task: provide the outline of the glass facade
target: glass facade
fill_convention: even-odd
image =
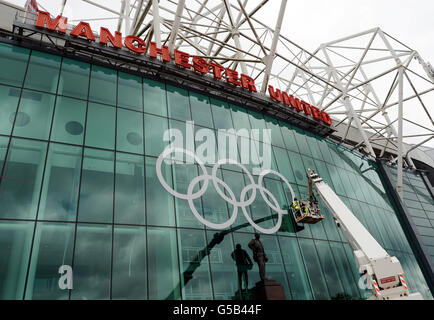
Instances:
[[[194,216],[187,200],[174,197],[164,189],[156,173],[157,159],[169,143],[162,138],[168,129],[178,129],[188,137],[186,121],[194,121],[193,132],[201,132],[201,139],[196,139],[196,148],[200,149],[201,142],[223,129],[238,142],[234,145],[213,144],[221,160],[229,151],[239,163],[246,155],[239,150],[242,142],[251,146],[250,160],[257,161],[268,147],[271,152],[270,166],[287,178],[297,198],[307,198],[306,168],[312,168],[331,186],[369,231],[386,250],[400,259],[411,292],[419,291],[426,299],[432,297],[400,224],[391,199],[384,189],[376,164],[318,136],[256,112],[184,88],[99,66],[5,44],[0,45],[0,299],[251,299],[249,291],[240,291],[239,274],[233,255],[237,243],[252,257],[248,244],[255,231],[240,212],[228,232],[222,237],[218,230],[206,227]],[[275,234],[260,236],[268,256],[267,275],[282,284],[287,299],[334,299],[344,296],[360,299],[369,297],[369,291],[359,287],[360,278],[348,244],[326,211],[325,220],[296,233],[291,218],[285,215],[280,228]],[[191,204],[198,214],[213,223],[223,223],[232,215],[233,207],[210,182],[207,190]],[[191,182],[203,168],[188,162],[162,166],[162,175],[170,188],[185,194]],[[225,164],[218,168],[216,175],[226,185],[220,185],[229,199],[229,188],[238,200],[244,187],[253,181],[237,165]],[[274,202],[258,194],[246,213],[263,228],[272,228],[276,223],[274,214],[267,202]],[[414,196],[419,198],[419,190],[426,198],[426,210],[415,205],[419,226],[426,229],[427,241],[431,241],[434,220],[433,199],[418,189],[418,181],[410,178]],[[263,183],[282,209],[291,200],[288,188],[278,176],[268,174]],[[73,289],[61,290],[58,284],[61,265],[70,265],[73,271]],[[250,290],[259,279],[258,267],[255,263],[247,273],[247,285]],[[268,129],[264,134],[250,135],[253,129]],[[197,192],[205,183],[201,180],[192,191]],[[205,170],[211,175],[212,165],[206,165]],[[247,163],[246,168],[253,173],[253,166]],[[253,174],[254,183],[258,183],[258,175]]]

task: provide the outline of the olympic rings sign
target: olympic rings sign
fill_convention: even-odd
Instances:
[[[181,199],[187,200],[190,208],[195,217],[203,224],[214,229],[225,229],[231,226],[237,217],[238,208],[241,208],[243,214],[249,223],[258,231],[267,234],[272,234],[278,231],[282,222],[282,215],[287,214],[287,210],[282,210],[279,205],[277,200],[271,192],[263,186],[263,180],[266,175],[271,174],[278,176],[287,186],[291,192],[292,200],[294,199],[294,192],[291,186],[285,177],[278,172],[271,170],[263,170],[259,175],[257,185],[252,175],[243,165],[234,160],[228,159],[224,159],[220,160],[213,166],[211,175],[209,175],[203,162],[191,151],[180,148],[168,148],[159,156],[156,162],[156,173],[159,180],[163,187],[172,195]],[[162,163],[171,153],[183,153],[193,158],[198,164],[202,171],[202,174],[193,179],[188,186],[186,194],[179,193],[168,185],[163,176],[161,170]],[[231,217],[223,223],[213,223],[203,218],[196,209],[193,202],[205,193],[209,184],[209,180],[211,180],[216,191],[225,201],[233,205],[233,209]],[[258,189],[266,204],[274,211],[278,214],[277,224],[272,229],[265,229],[255,223],[247,212],[246,207],[253,203]],[[241,190],[239,202],[231,189],[224,181],[217,177],[217,169],[224,164],[230,164],[238,166],[247,176],[250,183]],[[203,184],[199,191],[193,193],[194,187],[203,180]],[[251,196],[246,201],[245,196],[249,190],[253,191]],[[227,191],[229,197],[223,192],[220,186]],[[272,200],[270,201],[267,196]]]

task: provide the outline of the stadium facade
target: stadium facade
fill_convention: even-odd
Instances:
[[[350,247],[324,206],[324,221],[298,231],[287,214],[277,218],[273,207],[283,208],[292,202],[290,188],[298,199],[307,197],[306,169],[312,168],[328,183],[387,252],[401,261],[410,292],[419,292],[427,299],[432,299],[432,271],[434,252],[434,200],[432,188],[426,173],[416,170],[404,171],[403,200],[396,191],[396,167],[369,158],[330,138],[334,130],[326,115],[298,99],[294,106],[271,87],[269,96],[254,91],[254,80],[231,75],[218,79],[211,69],[208,74],[185,55],[166,62],[163,47],[155,47],[155,56],[140,55],[129,48],[117,49],[113,34],[106,46],[90,42],[85,27],[74,37],[69,33],[75,28],[67,24],[63,33],[61,22],[50,31],[50,16],[39,26],[35,17],[24,21],[15,18],[10,28],[1,30],[0,46],[0,299],[251,299],[250,290],[239,290],[239,275],[233,255],[237,243],[251,255],[247,245],[257,230],[271,230],[280,222],[276,232],[262,232],[261,239],[268,255],[267,276],[282,284],[287,299],[365,299],[371,294],[357,270]],[[236,148],[213,141],[217,154],[225,156],[235,150],[235,163],[216,166],[198,157],[183,164],[157,164],[170,141],[163,138],[170,128],[182,133],[185,148],[190,143],[193,150],[200,149],[207,137],[216,137],[223,131],[237,141]],[[240,213],[223,232],[209,226],[222,224],[234,215],[234,199],[241,199],[245,186],[259,184],[258,175],[267,196],[256,193],[255,200],[243,208],[255,223],[251,223]],[[260,175],[253,166],[265,153],[271,149],[270,169],[280,174]],[[61,289],[59,267],[72,266],[73,289]],[[248,288],[252,288],[259,279],[258,267],[255,263],[248,271]],[[245,156],[242,145],[250,146],[249,161],[240,166]],[[205,224],[193,214],[194,209],[209,224]],[[131,42],[131,47],[140,50],[140,44]],[[213,177],[217,184],[204,183]]]

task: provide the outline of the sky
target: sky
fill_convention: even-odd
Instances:
[[[411,48],[418,51],[424,60],[434,65],[434,0],[416,0],[412,1],[394,0],[365,0],[361,1],[349,0],[302,0],[300,1],[288,1],[281,32],[285,36],[307,50],[312,52],[322,43],[337,39],[377,27]],[[68,4],[64,15],[72,19],[87,20],[91,18],[109,17],[113,15],[91,6],[80,0],[68,0]],[[270,27],[274,28],[279,10],[281,0],[269,0],[268,3],[254,16],[264,22],[270,21]],[[40,5],[54,15],[58,14],[63,0],[37,0]],[[121,0],[93,0],[116,10],[120,10]],[[94,22],[113,30],[117,24],[117,19],[107,21]],[[247,11],[259,4],[260,0],[248,0]],[[9,2],[23,6],[27,0],[7,0]],[[431,97],[428,107],[434,117],[434,106],[430,105],[434,101]],[[187,4],[198,2],[195,0],[186,0]],[[428,145],[434,148],[434,139]],[[415,139],[411,139],[410,143],[417,143]],[[159,2],[166,2],[169,0],[162,0]]]

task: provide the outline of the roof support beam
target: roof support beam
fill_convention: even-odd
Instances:
[[[172,28],[169,40],[169,51],[172,55],[174,52],[174,48],[177,34],[178,34],[179,27],[182,14],[185,4],[185,0],[179,0],[176,13],[175,19]]]
[[[266,66],[264,77],[262,84],[261,93],[265,93],[267,88],[273,63],[278,41],[279,40],[281,28],[286,8],[287,0],[281,0],[281,4],[278,17],[275,28],[270,53],[264,57],[264,63]]]

